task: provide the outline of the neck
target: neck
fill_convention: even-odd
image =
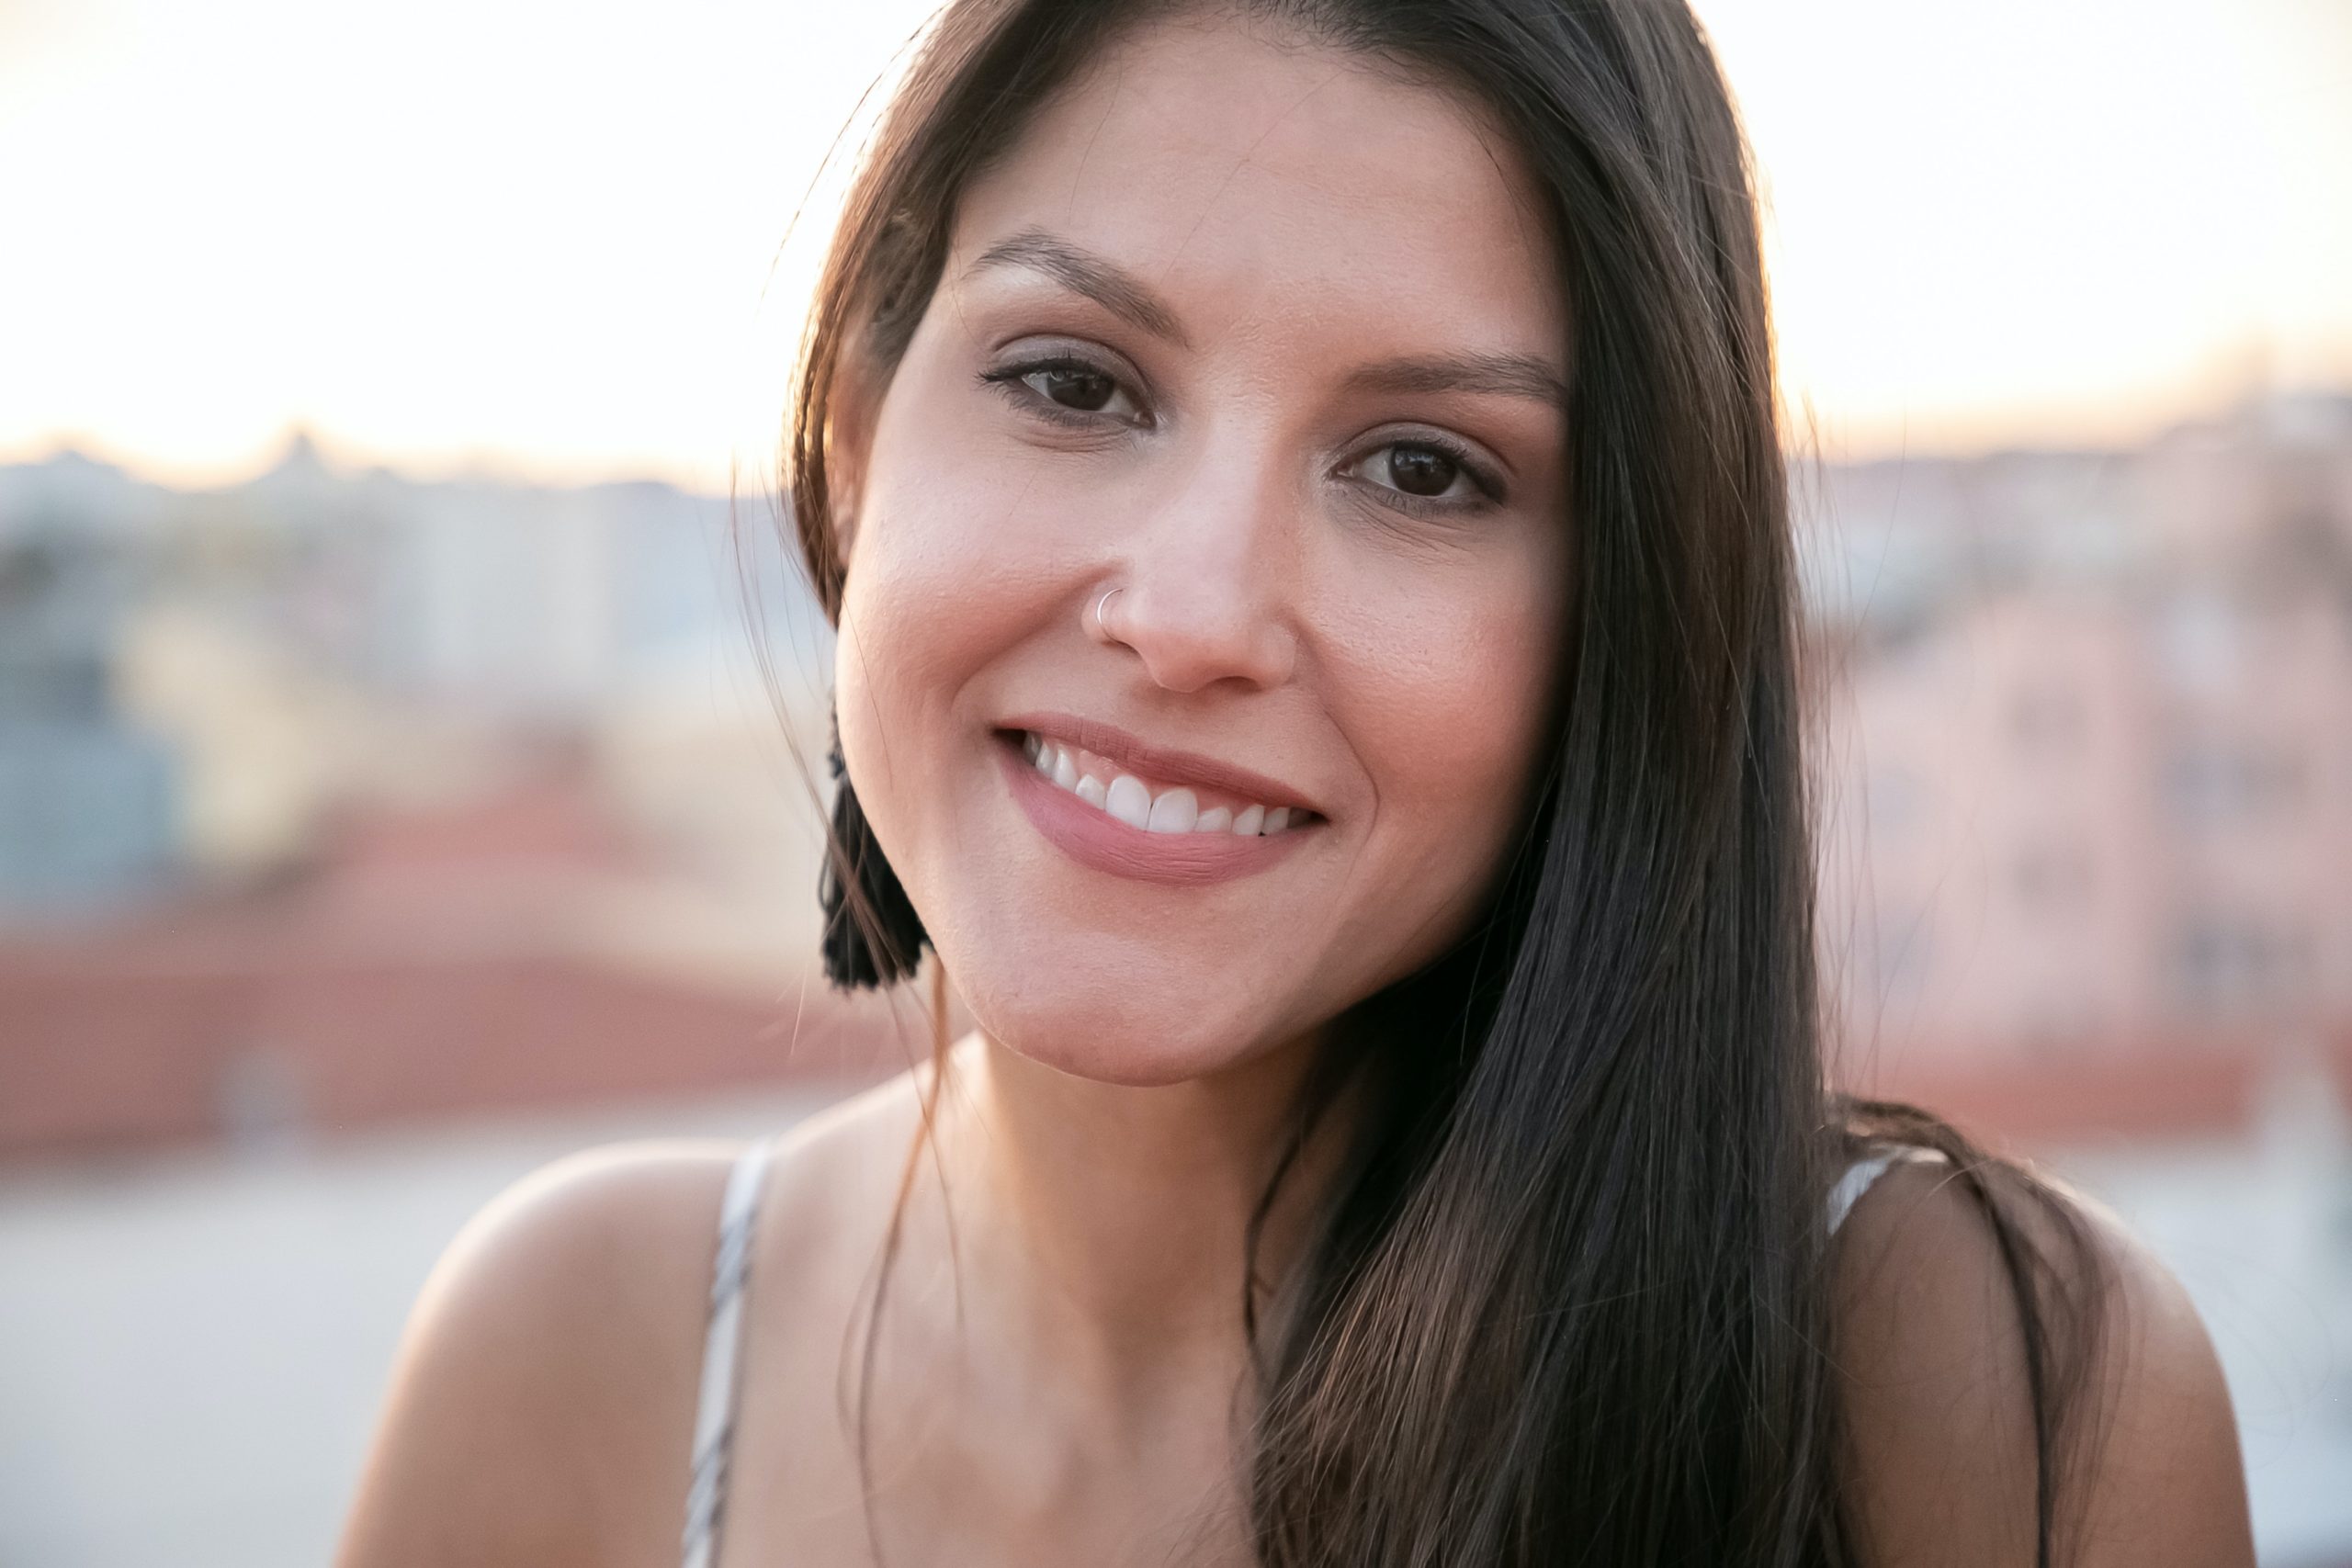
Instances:
[[[1283,1156],[1295,1097],[1317,1043],[1313,1035],[1288,1042],[1213,1077],[1151,1088],[1105,1084],[1040,1066],[977,1031],[956,1046],[941,1119],[942,1165],[965,1250],[967,1298],[998,1352],[1025,1361],[1031,1352],[1080,1388],[1129,1407],[1155,1403],[1172,1382],[1200,1387],[1205,1369],[1241,1370],[1247,1352],[1242,1314],[1248,1224]],[[1336,1108],[1284,1179],[1260,1240],[1259,1281],[1279,1280],[1291,1264],[1342,1145],[1345,1106]]]

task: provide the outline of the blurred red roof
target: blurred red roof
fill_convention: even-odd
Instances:
[[[2034,1055],[1972,1054],[1949,1043],[1905,1042],[1839,1076],[1841,1086],[1853,1092],[1910,1101],[1996,1141],[2031,1145],[2235,1138],[2254,1131],[2273,1077],[2293,1066],[2265,1035],[2218,1032],[2207,1037],[2107,1043],[2096,1050],[2056,1050]],[[2337,1108],[2352,1107],[2352,1031],[2340,1031],[2314,1041],[2319,1077],[2334,1089]]]
[[[373,815],[345,822],[309,863],[258,884],[179,899],[102,924],[17,932],[0,939],[0,1160],[218,1136],[259,1120],[324,1132],[460,1110],[575,1104],[797,1080],[865,1081],[904,1064],[907,1050],[879,998],[842,999],[812,968],[804,983],[780,958],[775,992],[764,995],[634,954],[613,940],[610,913],[651,885],[660,868],[602,813],[577,781],[555,776],[446,809]],[[916,1009],[896,1013],[921,1031]]]

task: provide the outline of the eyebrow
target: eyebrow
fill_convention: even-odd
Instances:
[[[1191,346],[1175,316],[1141,281],[1117,265],[1034,228],[991,245],[964,270],[966,279],[993,266],[1016,265],[1040,272],[1089,299],[1143,331],[1182,346]]]
[[[1115,264],[1041,230],[1029,229],[989,247],[963,271],[966,279],[991,267],[1018,266],[1039,272],[1091,300],[1139,329],[1181,346],[1191,346],[1175,315],[1144,283]],[[1464,353],[1396,358],[1358,368],[1347,380],[1351,389],[1412,395],[1460,392],[1515,397],[1545,402],[1566,411],[1571,400],[1567,384],[1551,364],[1538,355],[1513,354]]]
[[[1547,402],[1566,412],[1571,398],[1566,383],[1545,359],[1529,355],[1467,353],[1398,358],[1362,367],[1349,378],[1349,386],[1357,389],[1402,394],[1430,394],[1453,391],[1515,397]]]

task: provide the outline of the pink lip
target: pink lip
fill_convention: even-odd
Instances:
[[[1131,773],[1151,780],[1175,784],[1193,784],[1220,789],[1271,807],[1283,807],[1321,814],[1315,804],[1278,780],[1199,753],[1150,745],[1115,726],[1061,713],[1043,712],[1012,716],[1000,721],[1003,728],[1032,731],[1094,753]]]
[[[1243,836],[1230,833],[1154,834],[1121,822],[1040,776],[1015,741],[999,738],[998,748],[1012,793],[1041,834],[1078,863],[1114,875],[1175,886],[1202,886],[1250,874],[1274,864],[1317,827],[1295,828],[1277,834]]]

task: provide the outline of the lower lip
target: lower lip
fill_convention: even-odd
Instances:
[[[1177,886],[1200,886],[1251,874],[1272,865],[1295,848],[1297,840],[1319,828],[1319,821],[1271,835],[1240,835],[1229,833],[1153,833],[1133,827],[1100,810],[1043,777],[1023,751],[1019,739],[997,740],[1012,793],[1040,833],[1069,857],[1086,866],[1118,876]]]

